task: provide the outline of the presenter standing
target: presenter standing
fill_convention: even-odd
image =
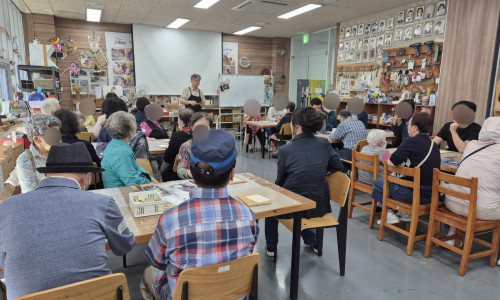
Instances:
[[[199,88],[201,77],[199,74],[192,74],[191,77],[191,82],[192,86],[186,88],[182,91],[180,103],[185,105],[185,108],[189,108],[196,112],[200,112],[205,105],[205,97],[203,93]]]

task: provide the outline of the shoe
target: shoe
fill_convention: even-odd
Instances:
[[[316,254],[318,254],[319,251],[318,246],[317,244],[313,245],[309,245],[310,249]]]
[[[449,240],[445,242],[447,244],[454,247],[455,244],[455,240],[453,239],[451,240]],[[459,248],[462,248],[464,243],[463,244],[463,239],[462,241],[461,239]]]
[[[253,153],[254,151],[254,149],[252,148],[248,150],[250,151],[248,152]]]
[[[278,159],[278,155],[277,154],[273,154],[272,153],[271,158],[276,159]]]
[[[401,222],[402,221],[407,222],[411,222],[411,215],[401,212],[399,212],[398,211],[397,216]]]
[[[266,246],[266,252],[267,256],[272,257],[276,256],[275,255],[275,249],[270,247]]]
[[[399,218],[392,212],[388,212],[387,217],[386,223],[391,224],[395,224],[400,222]],[[380,226],[381,220],[378,220],[377,222]]]
[[[378,207],[377,205],[375,212],[376,213],[381,213],[382,211],[382,207]]]

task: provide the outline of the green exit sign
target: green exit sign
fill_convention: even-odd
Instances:
[[[303,34],[303,44],[308,44],[309,42],[309,34],[307,33],[308,34]]]

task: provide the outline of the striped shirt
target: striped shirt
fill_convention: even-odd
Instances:
[[[344,121],[340,123],[336,129],[330,136],[330,140],[342,140],[343,144],[344,144],[344,148],[349,149],[354,149],[358,141],[366,139],[367,135],[366,129],[363,123],[360,121],[351,117],[349,117]]]
[[[190,200],[168,210],[160,218],[156,229],[144,253],[146,260],[157,269],[155,276],[155,287],[159,294],[161,299],[171,299],[180,273],[184,269],[221,263],[229,261],[252,253],[259,231],[253,212],[243,203],[229,196],[227,188],[217,189],[210,189],[194,188],[191,192]]]

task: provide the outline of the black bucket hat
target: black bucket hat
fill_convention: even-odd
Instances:
[[[94,166],[90,155],[85,144],[81,142],[76,142],[78,143],[68,144],[62,143],[51,147],[50,149],[45,167],[36,168],[39,173],[76,173],[101,172],[106,170],[95,166]]]

